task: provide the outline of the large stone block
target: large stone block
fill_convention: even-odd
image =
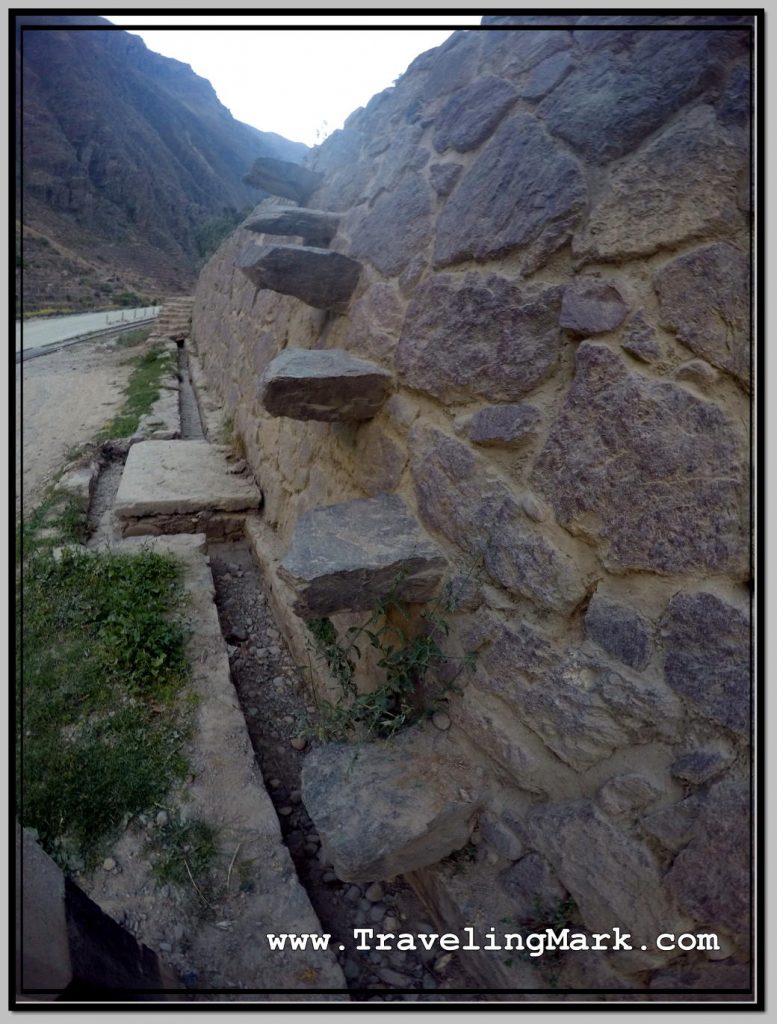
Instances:
[[[690,842],[676,857],[666,878],[669,888],[682,908],[699,922],[708,926],[722,926],[734,932],[740,941],[747,941],[750,923],[750,877],[751,855],[750,816],[750,790],[747,782],[728,779],[712,785],[701,806],[693,826],[693,836]]]
[[[587,201],[587,189],[580,165],[545,132],[536,118],[521,112],[501,125],[463,176],[454,193],[448,200],[438,220],[434,256],[435,266],[442,267],[468,260],[488,260],[523,250],[522,271],[529,273],[543,266],[554,252],[566,243],[579,222]]]
[[[263,373],[259,383],[259,399],[269,414],[301,420],[338,421],[368,419],[374,416],[388,396],[392,381],[391,374],[380,366],[340,350],[305,349],[287,348],[272,360]]]
[[[297,164],[270,157],[261,157],[256,160],[243,180],[247,183],[274,195],[291,199],[303,205],[312,193],[319,187],[323,180],[323,175]]]
[[[711,107],[702,105],[694,108],[671,122],[659,135],[613,169],[583,228],[577,232],[573,241],[573,254],[586,260],[617,260],[649,255],[663,248],[675,246],[687,240],[713,233],[735,231],[745,223],[737,205],[741,180],[746,172],[747,148],[718,123]]]
[[[635,148],[682,106],[721,76],[725,54],[736,44],[729,34],[708,31],[684,32],[647,31],[634,34],[634,43],[627,62],[600,51],[568,76],[540,106],[537,112],[546,122],[551,131],[568,142],[591,162],[603,164],[622,156]],[[610,33],[593,33],[599,42]],[[611,33],[621,43],[625,34],[621,33]]]
[[[562,804],[540,806],[527,817],[527,832],[531,843],[554,867],[560,881],[572,895],[586,927],[595,932],[612,932],[615,925],[631,936],[632,951],[618,952],[619,962],[625,969],[658,965],[673,955],[656,949],[656,939],[662,932],[682,932],[686,922],[676,910],[663,885],[658,864],[648,848],[601,815],[591,802],[583,800]]]
[[[503,481],[490,473],[485,462],[467,446],[435,428],[420,427],[411,434],[411,465],[420,516],[426,525],[437,530],[475,559],[481,559],[492,579],[514,593],[526,597],[542,606],[559,610],[570,610],[585,593],[585,581],[573,560],[550,542],[526,516],[519,502]]]
[[[307,245],[325,248],[337,232],[340,220],[339,214],[302,207],[269,207],[254,214],[240,226],[246,230],[274,235],[291,236],[302,236]]]
[[[644,669],[652,656],[652,644],[649,625],[643,617],[634,609],[594,593],[584,616],[586,636],[597,644],[609,654],[628,666],[637,669]]]
[[[674,332],[679,340],[698,355],[731,374],[747,386],[750,378],[750,278],[748,257],[742,250],[725,243],[715,243],[673,260],[656,273],[653,280],[659,299],[662,326]]]
[[[351,240],[351,251],[355,256],[367,260],[384,275],[393,276],[400,274],[416,254],[428,243],[431,232],[431,195],[429,187],[421,175],[412,169],[407,169],[391,189],[381,193],[369,210],[356,212],[348,227]]]
[[[616,571],[631,569],[673,574],[696,570],[746,572],[747,562],[745,539],[746,453],[731,422],[716,404],[700,400],[679,385],[655,382],[628,370],[620,357],[603,344],[585,342],[578,348],[575,377],[560,416],[553,425],[531,479],[552,504],[559,522],[571,532],[598,541],[605,566]]]
[[[454,93],[450,98],[435,121],[433,144],[436,151],[441,153],[450,148],[463,152],[476,148],[490,135],[517,98],[516,90],[510,83],[492,76],[484,76]]]
[[[568,648],[563,654],[558,652],[546,637],[525,622],[508,627],[496,620],[483,620],[463,629],[462,639],[465,649],[477,652],[476,672],[479,686],[496,694],[558,757],[577,771],[582,771],[606,759],[616,748],[656,741],[671,741],[677,738],[682,711],[680,703],[670,691],[648,679],[621,672],[578,649]]]
[[[629,308],[615,284],[606,280],[582,277],[575,280],[564,289],[559,325],[576,334],[588,336],[608,332],[619,326],[624,320]]]
[[[271,290],[296,297],[307,304],[317,308],[341,310],[346,306],[357,284],[361,270],[359,262],[335,251],[305,246],[270,244],[251,246],[243,251],[237,262],[237,266],[257,288]]]
[[[424,602],[432,597],[446,566],[446,561],[439,550],[424,533],[399,495],[382,496],[312,509],[299,516],[290,549],[280,564],[279,572],[298,594],[294,610],[304,618],[326,616],[338,611],[371,610],[390,594],[408,602]]]
[[[117,517],[124,519],[153,515],[197,513],[202,511],[239,512],[258,509],[262,497],[251,479],[228,472],[227,449],[196,440],[142,441],[131,447],[123,471],[114,506]]]
[[[690,702],[696,714],[739,732],[748,733],[751,722],[751,677],[749,624],[747,616],[710,593],[677,593],[669,602],[664,624],[664,644],[666,652],[664,671],[667,683]]]
[[[527,404],[509,404],[482,408],[456,426],[457,432],[460,428],[473,443],[485,446],[498,445],[515,446],[524,444],[535,436],[537,428],[541,420],[541,414],[535,407]]]
[[[350,881],[384,880],[434,863],[467,844],[479,805],[483,783],[483,770],[464,763],[457,745],[441,734],[413,729],[384,742],[358,745],[330,744],[313,750],[306,758],[302,774],[302,799],[339,878]]]
[[[417,289],[410,304],[396,351],[395,365],[404,382],[409,386],[443,399],[471,399],[475,394],[490,401],[516,401],[530,392],[549,376],[557,362],[561,348],[561,334],[558,327],[561,292],[557,287],[519,288],[506,278],[496,275],[481,275],[474,272],[463,278],[447,274],[434,275]]]

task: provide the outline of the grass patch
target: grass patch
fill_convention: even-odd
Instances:
[[[183,596],[179,564],[170,556],[147,552],[131,555],[65,551],[59,561],[40,549],[27,557],[23,566],[23,611],[17,630],[17,781],[22,823],[35,829],[48,853],[70,868],[92,867],[116,831],[128,818],[160,803],[174,782],[184,776],[187,766],[183,748],[190,731],[191,698],[182,693],[188,674],[185,656],[185,629],[180,613]]]
[[[134,368],[124,392],[126,398],[120,413],[104,427],[97,436],[97,441],[131,436],[137,430],[141,417],[147,413],[159,397],[161,380],[172,368],[172,356],[163,348],[153,348],[132,360]]]
[[[187,888],[194,887],[203,902],[207,903],[206,894],[209,890],[208,876],[217,855],[217,832],[213,827],[197,819],[172,821],[158,831],[148,845],[154,861],[153,866],[154,875],[160,884],[168,883]]]
[[[150,326],[135,330],[122,334],[116,339],[116,345],[120,348],[129,348],[138,346],[147,340],[151,333],[152,328]]]
[[[50,549],[55,546],[69,543],[82,545],[86,538],[86,517],[77,499],[70,494],[54,487],[34,510],[30,516],[18,524],[16,535],[16,559],[17,565],[37,552]]]

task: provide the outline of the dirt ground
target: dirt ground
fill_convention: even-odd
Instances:
[[[16,513],[28,514],[40,502],[47,486],[66,462],[68,450],[92,439],[123,403],[122,391],[132,371],[129,362],[134,350],[123,348],[106,351],[93,342],[86,342],[52,353],[16,364]]]

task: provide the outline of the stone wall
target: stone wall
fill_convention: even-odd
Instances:
[[[233,421],[264,494],[264,517],[284,550],[303,511],[349,499],[398,493],[444,552],[455,575],[478,569],[450,631],[455,649],[478,652],[475,676],[449,706],[452,740],[489,770],[492,784],[479,833],[504,906],[541,883],[574,899],[584,928],[605,932],[617,925],[650,941],[660,932],[717,931],[723,949],[716,953],[617,954],[571,983],[704,988],[747,987],[750,692],[749,631],[750,35],[747,18],[726,18],[726,30],[704,28],[714,18],[661,18],[672,30],[652,30],[633,17],[633,29],[590,30],[607,19],[569,16],[553,29],[516,28],[522,19],[493,18],[417,58],[395,86],[374,97],[307,158],[324,181],[305,204],[341,215],[331,248],[363,263],[357,288],[343,312],[325,311],[253,285],[235,264],[256,235],[239,228],[200,274],[192,333],[205,376]],[[258,380],[270,361],[286,347],[348,350],[392,371],[394,391],[375,417],[360,423],[305,422],[269,415],[259,401]],[[430,894],[440,879],[418,882]],[[258,211],[289,202],[270,198]]]

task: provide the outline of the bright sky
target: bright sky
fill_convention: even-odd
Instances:
[[[441,15],[157,15],[102,15],[131,32],[134,25],[168,26],[172,28],[136,31],[151,50],[190,64],[196,73],[210,81],[221,101],[235,117],[263,131],[271,131],[312,146],[339,127],[353,110],[365,105],[373,95],[390,86],[419,53],[441,44],[455,27],[470,27],[480,24],[481,15],[459,15],[455,12]],[[214,25],[241,26],[241,30],[222,29],[209,31]],[[330,26],[363,26],[345,30]],[[280,26],[299,25],[291,31]]]

